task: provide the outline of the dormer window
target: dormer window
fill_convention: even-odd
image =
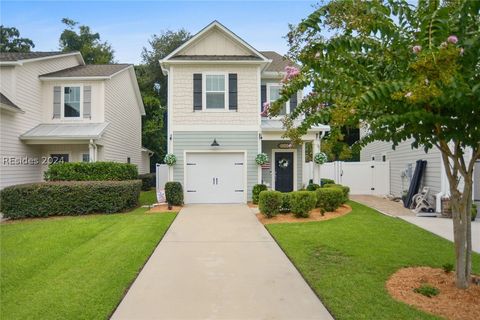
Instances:
[[[227,105],[226,84],[226,74],[207,74],[205,77],[205,103],[206,109],[212,109],[216,110],[221,109],[225,109]]]
[[[81,86],[65,86],[63,93],[63,118],[80,118],[81,114]]]

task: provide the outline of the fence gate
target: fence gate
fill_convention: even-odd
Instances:
[[[156,189],[158,193],[160,191],[158,190],[163,190],[166,182],[168,181],[168,166],[165,164],[158,164],[157,162],[156,167]]]
[[[320,172],[321,177],[334,180],[336,183],[351,187],[350,188],[350,194],[386,195],[390,193],[390,165],[388,161],[384,162],[373,161],[363,162],[345,162],[337,161],[335,162],[329,162],[321,165]]]

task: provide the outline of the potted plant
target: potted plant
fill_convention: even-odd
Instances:
[[[175,165],[176,161],[176,156],[173,154],[170,153],[165,155],[164,160],[165,164],[169,165],[167,166],[171,166]]]
[[[266,153],[261,153],[257,154],[257,155],[255,159],[256,164],[257,162],[257,165],[263,165],[267,163],[268,163],[268,157]]]
[[[326,153],[322,152],[319,152],[315,154],[313,159],[315,164],[320,165],[321,165],[327,162],[328,161],[328,157],[327,157]]]

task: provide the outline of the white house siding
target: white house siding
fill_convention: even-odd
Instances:
[[[382,161],[382,155],[386,155],[386,160],[390,161],[390,189],[392,194],[396,196],[401,196],[403,190],[408,190],[410,181],[407,177],[402,177],[402,173],[407,168],[408,164],[412,163],[412,176],[415,169],[415,164],[417,160],[427,160],[427,165],[422,186],[429,187],[432,196],[441,191],[441,171],[442,165],[440,152],[434,148],[425,153],[423,149],[411,149],[412,140],[408,140],[398,145],[394,151],[392,148],[392,144],[388,142],[376,141],[369,144],[361,150],[360,161],[371,161],[373,155],[376,161]]]
[[[272,184],[272,174],[274,165],[272,155],[272,149],[279,149],[278,144],[281,143],[285,143],[285,141],[262,141],[262,152],[267,154],[271,165],[271,169],[262,169],[262,181],[273,189],[274,187]],[[303,167],[302,160],[303,162],[302,151],[302,147],[301,145],[296,148],[296,155],[295,162],[297,174],[297,189],[301,189],[303,186]],[[286,152],[292,149],[284,149]]]
[[[144,167],[141,153],[141,115],[132,82],[137,80],[132,78],[130,72],[127,70],[118,74],[111,79],[105,81],[105,121],[110,123],[103,136],[100,143],[103,145],[102,156],[104,160],[126,163],[129,156],[132,163],[137,165],[139,173],[145,173],[150,170]]]
[[[252,53],[244,47],[223,32],[216,28],[214,28],[191,44],[186,48],[178,53],[180,55],[251,55]]]
[[[259,124],[260,95],[258,66],[250,65],[200,65],[195,66],[189,65],[180,65],[172,66],[172,71],[168,76],[172,76],[171,97],[171,101],[172,112],[171,116],[172,130],[175,131],[175,126],[196,124],[207,125],[239,125],[250,126]],[[193,73],[211,72],[237,73],[238,107],[238,111],[193,111]]]
[[[211,144],[214,138],[221,145],[214,150],[226,150],[247,151],[247,192],[248,199],[251,199],[251,193],[253,186],[258,180],[258,167],[255,162],[255,158],[258,153],[258,132],[246,131],[232,131],[230,132],[206,131],[200,132],[173,132],[173,153],[176,155],[177,161],[173,168],[173,180],[184,184],[184,151],[192,150],[213,150]]]
[[[13,69],[10,67],[1,67],[0,70],[1,77],[0,90],[9,96],[8,97],[22,109],[26,113],[12,113],[2,110],[0,114],[1,135],[0,142],[0,150],[2,158],[0,166],[1,170],[0,179],[0,188],[14,184],[27,183],[41,181],[42,177],[41,172],[41,165],[5,165],[3,159],[4,157],[40,159],[40,152],[38,146],[30,146],[21,142],[18,137],[23,133],[42,122],[43,117],[41,105],[42,101],[42,84],[37,77],[40,75],[75,66],[79,64],[76,56],[67,56],[25,63],[21,66],[17,66]]]

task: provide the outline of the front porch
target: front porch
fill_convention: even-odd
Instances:
[[[308,157],[306,155],[307,150],[306,145],[311,144],[311,148],[307,148],[314,154],[321,151],[321,140],[326,132],[330,129],[328,126],[321,126],[315,127],[308,131],[302,138],[302,144],[295,146],[291,144],[289,140],[283,137],[284,132],[282,124],[280,120],[272,120],[262,119],[261,148],[260,152],[267,153],[270,162],[260,167],[259,168],[259,183],[265,184],[269,189],[285,192],[295,191],[306,187],[310,179],[319,184],[320,182],[320,168],[310,162],[306,162]]]

